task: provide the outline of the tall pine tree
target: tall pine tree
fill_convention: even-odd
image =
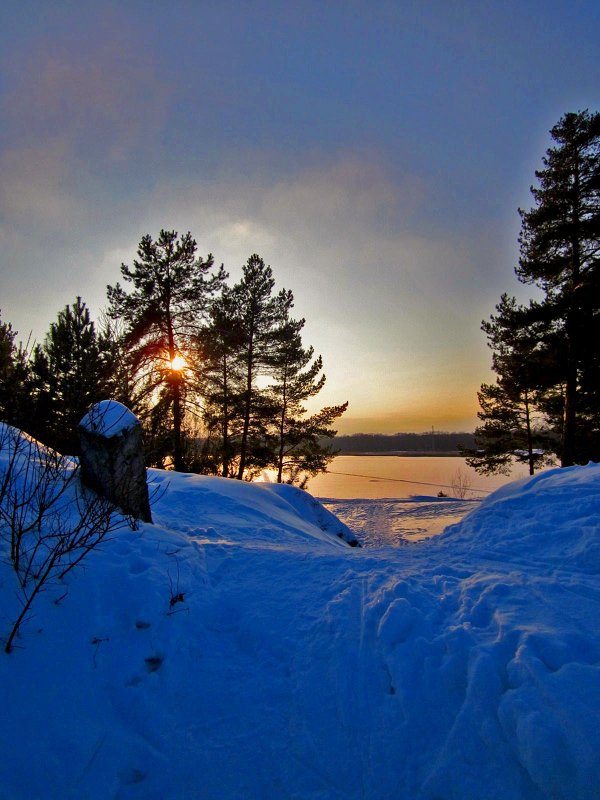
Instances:
[[[90,405],[105,398],[108,365],[102,342],[99,338],[85,303],[78,296],[74,303],[60,311],[55,322],[51,324],[43,344],[35,349],[31,362],[33,386],[32,391],[35,407],[34,421],[35,433],[43,442],[66,454],[76,454],[80,451],[76,427]]]
[[[539,186],[531,188],[535,206],[527,211],[521,210],[520,258],[517,275],[523,282],[537,285],[545,294],[545,306],[551,309],[565,345],[560,354],[560,368],[564,399],[561,416],[561,462],[563,466],[600,457],[600,440],[596,434],[590,453],[590,432],[600,430],[600,392],[596,348],[590,348],[590,337],[597,333],[600,296],[599,256],[600,252],[600,114],[586,112],[566,113],[551,131],[555,146],[548,149],[543,161],[544,169],[536,172]]]
[[[237,473],[237,461],[245,407],[245,389],[246,371],[240,357],[240,349],[244,340],[244,336],[231,289],[225,286],[220,296],[211,305],[208,324],[197,336],[198,361],[202,365],[199,376],[199,387],[202,400],[202,415],[206,433],[202,465],[204,470],[229,478]]]
[[[226,276],[223,268],[213,272],[214,262],[211,254],[205,260],[196,255],[197,244],[189,232],[180,237],[176,231],[162,230],[155,241],[148,234],[141,239],[133,268],[123,264],[120,270],[124,279],[132,287],[128,293],[120,284],[108,287],[109,313],[112,318],[122,320],[125,326],[124,342],[128,351],[132,373],[142,385],[148,408],[147,419],[157,440],[164,440],[154,460],[159,464],[164,455],[171,454],[175,470],[185,469],[183,433],[186,394],[189,390],[183,365],[199,329],[210,298],[221,286]]]
[[[268,465],[268,448],[266,444],[266,426],[273,410],[264,402],[264,397],[258,389],[256,382],[259,375],[264,375],[268,368],[274,328],[278,318],[279,307],[277,298],[273,296],[274,279],[271,268],[256,254],[252,254],[244,265],[242,278],[232,289],[232,301],[235,307],[239,334],[238,353],[244,372],[242,396],[242,425],[239,443],[239,452],[237,478],[242,480],[249,465],[256,468]]]
[[[313,347],[304,348],[301,333],[305,323],[305,319],[295,320],[290,317],[293,300],[292,292],[281,292],[278,298],[280,321],[274,333],[273,348],[270,360],[271,384],[268,388],[275,414],[272,421],[273,461],[278,483],[283,482],[285,475],[290,483],[297,481],[324,470],[335,453],[323,442],[336,434],[329,426],[347,409],[347,404],[325,409],[310,417],[306,417],[305,402],[319,393],[324,386],[326,378],[322,373],[323,365],[321,355],[315,358]]]
[[[210,323],[198,336],[198,361],[203,365],[200,383],[206,435],[203,460],[204,468],[216,474],[248,480],[264,468],[275,469],[278,481],[288,480],[295,481],[301,473],[308,475],[324,470],[333,453],[327,443],[335,434],[331,423],[344,412],[347,404],[325,409],[307,418],[304,402],[318,393],[324,385],[321,357],[315,358],[313,348],[304,348],[301,337],[304,321],[290,318],[294,295],[286,289],[274,294],[275,284],[271,268],[255,253],[244,266],[242,279],[232,288],[225,287],[211,308]]]
[[[0,321],[0,420],[27,431],[33,435],[32,420],[33,405],[31,395],[31,371],[27,347],[16,343],[17,332],[13,330],[11,324]]]

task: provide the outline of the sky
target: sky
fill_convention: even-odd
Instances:
[[[247,258],[256,252],[272,267],[277,287],[294,291],[296,316],[306,317],[304,341],[323,356],[328,383],[315,401],[318,406],[350,402],[338,426],[340,433],[473,429],[477,422],[477,389],[492,378],[489,349],[480,328],[505,290],[524,301],[532,294],[513,274],[518,259],[519,207],[532,207],[529,189],[551,142],[548,131],[567,111],[600,110],[600,4],[596,2],[386,2],[238,2],[198,0],[91,2],[5,0],[0,11],[0,308],[3,321],[11,322],[21,338],[41,341],[58,311],[80,294],[96,319],[106,304],[106,286],[120,280],[120,263],[131,264],[142,235],[157,236],[161,228],[192,232],[202,256],[211,252],[236,281]]]

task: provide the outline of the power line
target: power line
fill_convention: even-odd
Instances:
[[[327,474],[341,475],[344,476],[365,478],[380,481],[385,481],[406,483],[414,485],[419,485],[432,486],[438,488],[447,488],[455,490],[456,488],[451,485],[447,485],[439,483],[431,483],[404,479],[381,477],[376,476],[342,472],[327,470]],[[484,493],[490,493],[494,490],[481,489],[468,486],[470,487],[464,487],[470,491]]]

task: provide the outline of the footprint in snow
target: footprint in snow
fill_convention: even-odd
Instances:
[[[136,768],[127,768],[118,772],[118,777],[123,785],[131,785],[140,783],[144,781],[146,777],[146,773]]]
[[[408,638],[415,623],[421,615],[419,611],[405,598],[395,598],[390,604],[383,615],[379,624],[378,631],[378,635],[381,641],[389,647],[402,643]]]
[[[137,558],[131,560],[130,564],[129,569],[130,574],[136,575],[141,574],[148,570],[150,565],[147,561]]]
[[[164,660],[162,656],[157,655],[155,656],[147,657],[145,660],[146,667],[149,673],[157,672],[161,667]]]

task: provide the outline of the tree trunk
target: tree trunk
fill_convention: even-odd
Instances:
[[[167,310],[167,329],[169,352],[171,390],[173,406],[173,419],[174,451],[173,455],[174,467],[175,471],[184,471],[181,436],[182,420],[181,397],[181,375],[171,368],[171,364],[177,354],[175,346],[173,329],[170,314]]]
[[[529,399],[528,393],[525,392],[524,400],[525,410],[526,431],[527,441],[529,472],[530,476],[533,476],[535,471],[534,464],[533,446],[531,426]]]
[[[579,160],[576,153],[574,169],[574,195],[572,215],[572,233],[571,244],[572,260],[569,303],[566,322],[567,346],[567,354],[565,398],[563,421],[563,442],[561,460],[561,467],[573,466],[575,459],[576,409],[579,354],[579,314],[577,294],[580,278],[581,261],[580,244],[580,189]]]
[[[229,477],[229,433],[228,429],[229,421],[228,392],[228,383],[227,379],[228,375],[227,366],[227,355],[224,351],[223,358],[223,415],[222,426],[223,444],[222,477]]]
[[[181,435],[182,422],[181,403],[181,379],[179,375],[173,374],[172,379],[173,411],[174,437],[174,469],[177,471],[184,471],[185,467],[183,459]]]
[[[281,415],[279,429],[279,439],[278,466],[277,483],[282,483],[283,464],[284,456],[284,437],[285,415],[285,408]]]
[[[279,426],[279,441],[278,464],[278,468],[277,483],[282,483],[283,464],[284,456],[284,438],[285,424],[287,413],[287,368],[283,379],[282,394],[282,408]]]
[[[567,370],[565,390],[565,396],[563,420],[563,435],[561,461],[561,467],[571,466],[574,464],[576,417],[577,373],[577,364],[572,337],[572,333],[568,333],[567,356]],[[566,327],[573,329],[573,323]]]
[[[248,352],[246,391],[243,429],[240,447],[240,460],[237,479],[242,481],[246,465],[247,444],[248,438],[251,410],[252,388],[254,352],[253,345],[253,336],[251,335]]]

